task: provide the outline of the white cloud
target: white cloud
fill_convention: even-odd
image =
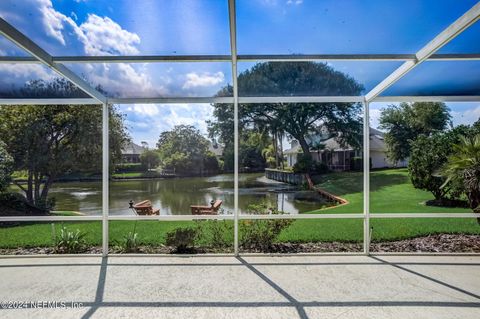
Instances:
[[[132,55],[140,53],[136,46],[136,45],[140,43],[140,37],[136,34],[128,31],[121,28],[121,26],[108,17],[103,18],[93,14],[89,14],[87,20],[78,27],[82,33],[80,39],[84,44],[85,53],[88,55],[118,54],[125,55]]]
[[[22,86],[29,81],[33,80],[42,79],[47,81],[52,80],[56,77],[59,77],[54,72],[40,64],[0,64],[0,74],[5,75],[0,77],[0,87],[10,87],[15,84]]]
[[[474,108],[472,108],[462,111],[452,111],[450,112],[454,126],[457,126],[462,124],[469,125],[473,124],[474,123],[480,119],[480,105],[479,105]]]
[[[143,115],[151,116],[155,116],[159,114],[160,112],[158,107],[154,104],[134,104],[132,108],[129,110]]]
[[[131,131],[131,136],[135,142],[146,141],[151,145],[155,145],[161,132],[171,130],[174,126],[183,124],[186,125],[192,125],[198,129],[205,137],[207,134],[207,125],[206,121],[212,119],[213,115],[213,107],[209,104],[157,104],[151,105],[136,104],[127,106],[120,106],[120,111],[126,113],[126,122]]]
[[[191,72],[186,75],[186,81],[183,86],[183,89],[187,89],[196,87],[200,87],[213,86],[219,84],[223,82],[225,78],[223,72],[217,72],[213,74],[207,72],[200,75],[195,72]]]
[[[75,13],[70,12],[70,17],[55,9],[51,0],[0,0],[0,15],[25,33],[41,46],[48,52],[54,55],[139,55],[141,39],[139,35],[124,28],[110,17],[101,16],[87,12],[85,20],[78,22]],[[203,68],[200,72],[196,69],[186,69],[183,65],[170,68],[155,64],[129,63],[95,63],[66,65],[95,86],[100,85],[110,96],[119,97],[142,97],[165,96],[204,96],[214,94],[220,84],[224,82],[225,78],[223,70],[216,67],[212,70]],[[0,89],[11,89],[20,87],[25,84],[24,79],[51,79],[40,74],[39,69],[34,67],[8,68],[2,68],[0,75],[2,79]]]

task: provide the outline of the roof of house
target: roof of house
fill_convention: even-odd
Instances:
[[[208,150],[215,154],[216,157],[222,156],[224,151],[224,146],[217,143],[214,143],[210,142],[208,146]]]
[[[138,155],[142,154],[145,150],[145,148],[141,146],[130,141],[131,142],[127,142],[122,148],[122,155]]]

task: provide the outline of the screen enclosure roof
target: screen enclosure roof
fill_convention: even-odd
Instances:
[[[340,102],[413,101],[480,101],[480,2],[469,0],[407,0],[403,1],[361,0],[338,1],[332,0],[159,0],[80,1],[72,0],[3,0],[0,4],[0,104],[66,103],[70,104],[127,103],[197,103]],[[362,87],[358,94],[343,94],[342,90],[325,92],[314,87],[298,91],[282,88],[253,90],[242,78],[242,74],[265,62],[294,66],[301,63],[312,62],[322,64],[353,79]],[[69,90],[57,90],[57,82],[68,82]]]

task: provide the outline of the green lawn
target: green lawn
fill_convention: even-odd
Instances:
[[[372,213],[419,213],[470,212],[470,209],[433,207],[425,206],[423,202],[432,198],[430,193],[415,189],[410,183],[406,169],[375,171],[371,173],[371,201],[370,205]],[[372,241],[396,240],[438,233],[455,233],[480,234],[480,226],[474,218],[457,219],[451,218],[427,218],[411,219],[400,218],[396,219],[371,219],[370,223],[373,228]],[[307,219],[294,221],[289,227],[280,234],[278,241],[287,242],[305,242],[328,241],[361,242],[363,237],[363,221],[359,219]],[[363,184],[362,173],[352,172],[328,174],[319,181],[318,186],[347,199],[351,203],[347,205],[327,210],[317,210],[309,213],[362,213],[363,207],[363,197],[362,190]],[[19,226],[7,227],[0,227],[0,248],[49,246],[53,244],[51,223],[23,223]],[[162,222],[158,221],[138,221],[136,231],[142,244],[152,245],[165,244],[165,234],[174,228],[196,225],[191,221]],[[100,246],[101,238],[101,222],[69,222],[64,224],[72,230],[79,229],[87,233],[86,238],[89,244]],[[129,232],[133,230],[134,221],[110,221],[109,226],[110,245],[115,245]],[[56,222],[55,227],[58,234],[61,223]],[[233,242],[233,233],[231,237]]]
[[[472,211],[465,208],[452,208],[425,206],[425,201],[433,199],[433,195],[429,192],[419,190],[414,188],[409,179],[407,169],[389,169],[385,170],[372,171],[370,175],[370,213],[467,213]],[[363,172],[343,172],[341,173],[332,173],[321,177],[317,184],[317,186],[348,200],[349,204],[335,208],[326,210],[316,210],[308,213],[363,213]]]

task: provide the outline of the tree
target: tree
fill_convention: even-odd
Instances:
[[[446,177],[446,181],[442,186],[442,188],[455,181],[460,181],[464,186],[470,207],[475,213],[480,213],[480,133],[474,137],[461,136],[459,144],[453,144],[453,154],[449,156],[447,161],[442,170],[443,176]]]
[[[415,188],[422,189],[431,192],[437,201],[443,201],[448,197],[451,199],[458,198],[463,189],[459,189],[452,184],[450,189],[446,187],[440,188],[445,181],[443,177],[438,174],[440,168],[444,165],[452,151],[451,144],[458,140],[458,135],[456,131],[451,131],[446,133],[435,133],[430,136],[422,135],[418,136],[411,144],[410,159],[408,167],[410,179]]]
[[[145,150],[140,156],[140,160],[143,167],[148,170],[153,169],[159,166],[160,164],[160,156],[157,151],[149,150]]]
[[[201,173],[205,170],[218,170],[218,162],[215,157],[208,149],[209,141],[201,135],[199,130],[192,126],[188,125],[177,125],[172,130],[163,132],[160,135],[157,145],[163,167],[168,169],[172,169],[181,174],[197,174]]]
[[[23,170],[27,172],[27,184],[15,183],[24,192],[28,203],[46,210],[50,208],[47,202],[48,193],[55,180],[65,174],[74,172],[87,173],[95,173],[101,171],[102,163],[102,147],[101,143],[102,127],[102,107],[93,105],[28,105],[24,106],[0,106],[0,137],[6,145],[6,149],[14,159],[14,170]],[[123,116],[117,112],[116,107],[109,107],[110,122],[110,152],[111,166],[121,158],[121,147],[127,139],[127,135],[123,122]],[[76,89],[66,82],[55,80],[46,86],[50,89],[56,89],[68,96],[77,94]],[[41,83],[36,82],[27,86],[21,91],[40,97],[43,89]]]
[[[11,179],[11,175],[13,171],[13,166],[14,164],[13,159],[10,154],[9,154],[5,148],[5,144],[1,141],[0,142],[0,192],[3,192],[7,188],[9,184]]]
[[[255,103],[253,104],[241,104],[239,108],[239,126],[240,130],[247,128],[252,129],[261,127],[268,128],[274,137],[276,132],[284,132],[299,141],[305,156],[310,157],[310,152],[306,137],[318,126],[322,125],[343,144],[349,144],[355,147],[360,147],[362,122],[360,117],[361,105],[356,103]],[[363,91],[363,87],[352,78],[338,71],[323,63],[303,62],[285,62],[279,63],[269,62],[267,63],[260,63],[239,75],[239,95],[247,96],[283,95],[287,96],[316,95],[322,96],[329,95],[358,95]],[[211,122],[209,126],[211,135],[220,137],[225,143],[226,147],[233,144],[233,108],[231,104],[217,104],[214,107],[215,122]],[[217,96],[229,96],[233,92],[230,85],[218,92]]]
[[[410,142],[414,140],[418,135],[422,134],[428,136],[436,132],[442,131],[446,129],[451,121],[448,107],[444,103],[432,102],[417,102],[413,103],[402,103],[399,105],[390,105],[381,111],[380,120],[380,128],[387,131],[384,137],[387,147],[387,156],[394,162],[404,160],[410,156]]]

